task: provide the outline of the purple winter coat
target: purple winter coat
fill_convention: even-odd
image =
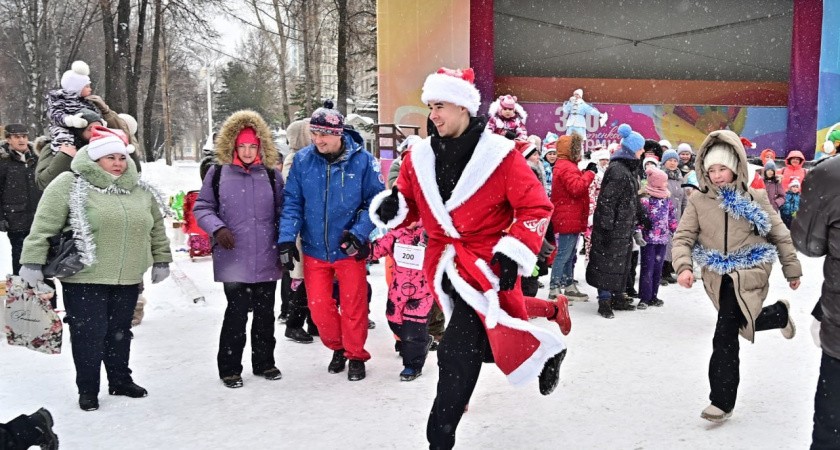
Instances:
[[[278,230],[277,224],[282,211],[284,182],[281,172],[275,168],[275,185],[273,194],[265,166],[259,164],[251,165],[249,173],[240,165],[226,164],[221,167],[222,172],[219,185],[219,208],[216,202],[212,185],[216,166],[210,167],[194,207],[194,215],[199,226],[211,236],[220,228],[226,227],[234,234],[235,248],[227,251],[214,242],[213,248],[214,278],[216,282],[232,282],[253,283],[275,281],[281,278],[282,272],[279,265],[277,244]]]
[[[678,225],[678,221],[676,217],[676,211],[670,198],[644,197],[640,199],[645,213],[651,222],[652,228],[643,232],[644,239],[647,243],[656,244],[668,244],[673,234],[677,229]]]

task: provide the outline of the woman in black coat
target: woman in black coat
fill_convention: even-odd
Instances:
[[[620,148],[616,150],[605,173],[593,218],[590,258],[586,271],[586,279],[588,284],[598,289],[599,308],[598,312],[605,318],[613,318],[612,296],[622,294],[626,287],[628,273],[630,269],[634,233],[637,225],[645,223],[646,218],[638,198],[639,183],[637,174],[640,163],[638,156],[642,153],[644,146],[644,139],[624,123],[618,130],[623,137]]]

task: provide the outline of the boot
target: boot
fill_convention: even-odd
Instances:
[[[365,372],[365,365],[364,361],[356,360],[350,360],[348,374],[348,381],[358,381],[364,379],[366,375]]]
[[[638,298],[639,296],[638,292],[636,291],[634,287],[630,287],[625,290],[625,293],[628,297],[633,298]]]
[[[664,301],[656,297],[647,302],[649,306],[657,307],[661,307],[664,306]]]
[[[559,288],[551,288],[549,292],[549,294],[548,299],[553,301],[554,300],[561,294],[561,289]]]
[[[726,412],[711,404],[701,412],[701,418],[708,420],[712,422],[719,423],[723,422],[729,418],[732,414],[732,411]]]
[[[587,302],[589,298],[587,294],[580,292],[576,284],[572,283],[564,288],[564,293],[568,300],[572,301],[576,301]]]
[[[109,395],[125,396],[133,398],[139,398],[146,397],[148,394],[147,390],[134,383],[132,380],[128,382],[122,383],[109,387]]]
[[[79,394],[79,406],[81,410],[88,411],[94,411],[98,409],[99,405],[98,398],[96,394]]]
[[[611,319],[615,317],[611,305],[611,299],[606,300],[599,300],[598,314],[607,319]]]
[[[285,337],[290,340],[297,343],[306,344],[312,343],[314,341],[313,337],[304,331],[302,327],[300,328],[291,328],[287,327],[285,331]]]
[[[787,300],[781,299],[783,300],[779,300],[779,303],[783,304],[787,311],[788,319],[787,323],[785,327],[780,330],[784,338],[791,339],[795,336],[796,332],[796,328],[791,316],[790,311],[790,306]]]
[[[331,361],[328,366],[328,372],[333,374],[338,373],[344,371],[347,359],[344,355],[344,349],[335,350]]]
[[[622,294],[617,294],[612,297],[612,302],[611,306],[614,311],[633,311],[637,309],[632,303],[632,299],[625,294],[621,293]]]
[[[40,435],[36,444],[43,450],[54,450],[58,449],[58,438],[52,429],[54,422],[51,414],[47,409],[41,408],[33,414],[29,416],[31,422],[35,423],[35,428],[39,431]]]
[[[243,381],[240,375],[236,374],[238,375],[233,375],[221,378],[225,387],[233,389],[243,387]]]
[[[571,328],[571,320],[569,315],[568,300],[566,297],[561,295],[561,296],[557,298],[557,302],[554,306],[554,314],[547,319],[556,323],[557,323],[563,335],[568,335]]]
[[[412,381],[422,375],[422,369],[416,369],[409,367],[405,367],[400,374],[400,381]]]
[[[280,370],[275,367],[272,367],[257,375],[261,376],[267,380],[278,380],[282,379],[282,374]]]
[[[539,390],[542,395],[548,395],[552,393],[559,383],[560,367],[568,351],[564,348],[561,352],[553,356],[547,360],[539,376]]]

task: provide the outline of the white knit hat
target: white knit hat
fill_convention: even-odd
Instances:
[[[84,61],[74,61],[71,66],[71,70],[66,71],[62,76],[61,83],[62,89],[68,92],[79,95],[85,87],[91,83],[89,76],[90,72],[89,66]]]
[[[121,113],[117,116],[124,121],[131,135],[136,135],[137,130],[138,126],[136,119],[130,115],[125,113]]]
[[[673,149],[673,147],[670,141],[664,139],[657,142],[659,143],[661,147],[666,147],[669,149]]]
[[[687,152],[693,154],[695,153],[691,150],[691,146],[687,143],[681,143],[677,148],[677,154]]]
[[[435,73],[431,74],[426,78],[422,90],[421,100],[425,105],[435,101],[443,101],[464,107],[470,112],[470,116],[476,116],[481,103],[480,94],[474,85],[474,72],[472,68],[463,69],[454,69],[441,68]]]
[[[712,146],[706,153],[703,159],[703,167],[707,172],[712,165],[719,164],[729,168],[733,173],[737,173],[738,163],[738,159],[733,148],[729,145],[719,143]]]
[[[87,152],[90,158],[95,161],[107,155],[117,153],[129,156],[129,147],[134,148],[128,144],[128,138],[122,130],[114,129],[110,129],[103,127],[97,126],[92,129],[92,135],[87,148]]]
[[[801,187],[801,184],[798,178],[799,177],[793,177],[790,183],[789,184],[789,188],[796,187]]]
[[[573,92],[573,96],[574,94],[578,94],[582,99],[583,97],[583,90],[581,89],[577,89]]]

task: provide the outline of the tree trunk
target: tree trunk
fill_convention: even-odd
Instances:
[[[275,19],[278,28],[280,43],[279,52],[275,46],[276,56],[281,75],[280,80],[280,93],[283,106],[283,128],[287,127],[292,121],[291,107],[289,103],[288,87],[286,78],[287,64],[287,45],[288,37],[286,27],[281,15],[279,5],[279,0],[273,0]]]
[[[152,40],[152,48],[150,70],[149,83],[143,109],[143,121],[142,125],[143,135],[143,139],[147,162],[153,162],[155,158],[154,145],[156,141],[153,135],[152,118],[155,100],[159,67],[158,61],[159,59],[160,37],[163,18],[161,0],[154,0],[155,8],[154,16],[155,18],[155,23]]]
[[[309,36],[310,32],[309,26],[311,22],[310,17],[310,8],[311,2],[307,1],[302,1],[302,22],[301,31],[303,46],[304,78],[305,92],[305,99],[303,103],[306,116],[310,115],[314,110],[312,103],[312,65],[310,61],[311,45]]]
[[[142,60],[144,47],[145,33],[145,23],[148,0],[141,0],[138,12],[138,25],[135,50],[133,67],[127,75],[126,80],[127,113],[136,119],[138,116],[138,90],[140,77],[142,69]]]
[[[116,36],[114,28],[114,17],[111,11],[111,0],[99,0],[104,35],[105,53],[105,100],[111,108],[117,111],[124,111],[120,86],[120,79],[122,75],[120,70],[111,70],[120,67],[115,47],[115,42]]]
[[[337,81],[337,99],[336,104],[337,110],[346,116],[348,112],[346,102],[348,95],[347,64],[347,40],[348,18],[347,0],[336,0],[336,4],[338,15],[337,63],[336,67]]]
[[[166,164],[172,166],[172,143],[171,120],[171,115],[169,93],[169,85],[167,53],[167,46],[165,24],[161,26],[161,49],[160,54],[161,80],[161,93],[163,108],[163,114],[165,137],[165,156]]]
[[[118,0],[117,13],[116,42],[116,53],[118,65],[114,70],[120,77],[119,86],[122,102],[116,110],[121,113],[127,113],[130,94],[127,89],[129,80],[132,78],[132,68],[130,26],[131,5],[130,0]]]

